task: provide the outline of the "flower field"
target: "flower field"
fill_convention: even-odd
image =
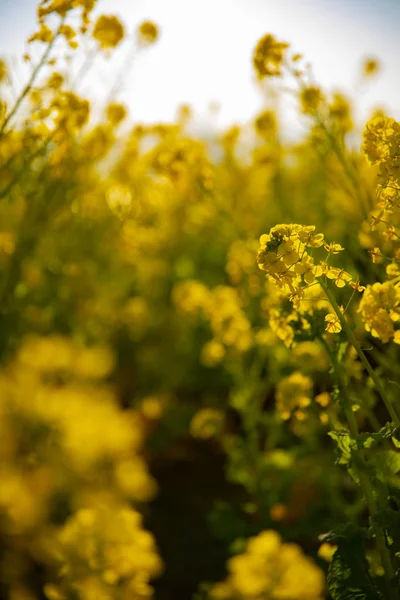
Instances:
[[[0,61],[0,599],[25,600],[400,600],[400,123],[378,109],[358,131],[353,102],[340,92],[327,93],[313,80],[307,59],[270,33],[254,41],[253,70],[266,106],[248,125],[193,134],[191,107],[182,106],[174,123],[132,124],[128,108],[118,101],[119,74],[103,107],[76,91],[98,54],[108,58],[127,36],[125,25],[114,15],[94,15],[96,0],[41,0],[25,60],[30,75],[16,93],[7,56]],[[287,96],[295,103],[304,130],[301,138],[288,140],[282,132],[279,100]],[[141,57],[160,37],[158,25],[147,20],[138,27],[131,45]],[[371,86],[379,64],[367,59],[360,77]]]

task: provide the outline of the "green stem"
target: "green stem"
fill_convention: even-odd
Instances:
[[[350,343],[353,345],[362,363],[372,380],[385,405],[388,412],[392,420],[396,427],[400,427],[400,420],[393,406],[384,389],[380,380],[372,368],[366,356],[354,335],[338,305],[332,292],[323,278],[319,278],[319,282],[339,320],[343,330],[346,334]]]
[[[126,74],[133,62],[137,51],[135,39],[132,42],[125,59],[122,64],[121,68],[118,72],[113,84],[106,98],[105,107],[116,98],[117,95]]]
[[[368,406],[363,406],[363,411],[370,423],[374,431],[379,431],[382,427],[377,418],[372,411]],[[337,369],[335,368],[335,364],[337,364],[336,358],[333,352],[325,338],[321,335],[318,339],[320,340],[330,358],[332,365],[334,368],[336,379],[337,379],[336,373]]]
[[[11,191],[14,186],[25,176],[23,175],[30,176],[31,174],[30,168],[35,159],[39,157],[41,154],[45,154],[56,133],[58,132],[58,129],[55,129],[41,146],[33,153],[27,157],[22,166],[16,171],[14,176],[12,180],[0,191],[0,200],[7,196]]]
[[[28,82],[22,91],[8,115],[6,117],[0,128],[0,136],[4,133],[7,126],[10,121],[16,113],[25,98],[30,91],[34,83],[39,72],[46,62],[55,43],[55,42],[59,35],[65,20],[65,17],[63,17],[60,24],[58,29],[54,35],[53,38],[48,45],[42,57],[37,65],[34,69]]]
[[[393,583],[395,575],[389,551],[386,546],[384,533],[376,522],[376,517],[378,510],[373,488],[367,472],[367,466],[364,449],[360,449],[358,453],[359,459],[361,464],[361,468],[358,473],[360,479],[360,483],[363,490],[371,519],[372,527],[375,535],[377,548],[381,559],[382,566],[384,571],[389,600],[399,600],[399,593],[393,588]],[[325,339],[321,336],[321,340],[328,352],[331,360],[334,373],[339,389],[343,407],[349,427],[350,432],[353,439],[357,440],[359,435],[358,426],[347,393],[341,367],[335,355],[330,349]]]

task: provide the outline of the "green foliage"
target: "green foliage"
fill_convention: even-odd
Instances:
[[[347,523],[320,537],[320,540],[338,545],[328,571],[328,590],[333,600],[382,600],[384,597],[369,573],[369,566],[365,556],[366,530],[351,523]]]

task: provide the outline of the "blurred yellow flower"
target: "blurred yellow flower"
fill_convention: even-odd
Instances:
[[[157,25],[151,21],[144,21],[138,26],[137,31],[137,37],[140,45],[149,45],[154,43],[158,40],[159,36],[159,29]]]
[[[289,46],[289,44],[282,42],[278,42],[272,34],[265,34],[258,42],[253,54],[253,65],[259,79],[272,76],[277,76],[281,75],[281,67],[285,55],[285,51]]]
[[[224,414],[222,411],[212,408],[203,408],[196,413],[192,419],[190,425],[190,431],[193,437],[201,439],[209,439],[219,434],[222,430],[224,423]]]
[[[99,44],[102,49],[116,48],[123,39],[125,34],[124,27],[118,17],[111,15],[101,15],[97,20],[94,26],[93,37]]]

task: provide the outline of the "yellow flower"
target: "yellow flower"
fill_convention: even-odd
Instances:
[[[271,110],[266,110],[257,116],[254,122],[255,129],[260,136],[264,137],[273,135],[276,133],[277,125],[277,121],[276,114]]]
[[[360,285],[360,283],[359,281],[353,282],[355,281],[352,281],[348,284],[356,291],[361,292],[365,290],[366,289],[365,286]]]
[[[352,279],[351,275],[342,269],[337,268],[333,267],[330,267],[327,272],[326,275],[329,279],[334,280],[335,284],[339,289],[345,287],[346,283],[350,282]]]
[[[268,234],[263,234],[260,238],[260,246],[257,256],[257,261],[259,268],[267,272],[268,279],[289,296],[295,307],[299,309],[301,298],[305,288],[314,282],[315,278],[321,276],[325,269],[323,262],[314,266],[314,260],[308,253],[307,248],[318,248],[324,244],[324,235],[319,233],[315,234],[315,226],[310,226],[295,224],[279,224],[272,228]]]
[[[297,371],[288,376],[280,380],[277,386],[276,395],[276,407],[281,416],[284,420],[288,420],[296,408],[305,408],[310,405],[313,383],[310,377],[304,375]]]
[[[76,31],[70,26],[65,24],[60,27],[59,34],[64,36],[67,41],[69,42],[75,38],[76,36]]]
[[[172,292],[172,299],[175,305],[184,312],[191,314],[197,314],[203,309],[205,309],[209,303],[211,293],[203,284],[195,280],[185,280],[187,281],[176,283]]]
[[[325,321],[327,322],[326,329],[329,333],[339,333],[342,329],[342,327],[339,319],[335,313],[328,313],[325,317]]]
[[[386,273],[389,279],[390,278],[397,278],[400,274],[400,269],[398,264],[393,262],[386,266]]]
[[[333,98],[329,105],[329,111],[333,121],[333,123],[340,127],[341,132],[346,133],[352,130],[354,126],[351,113],[351,107],[348,98],[337,92],[333,94]]]
[[[211,599],[224,598],[246,598],[250,599],[267,598],[280,598],[289,600],[322,600],[324,589],[324,575],[321,569],[314,564],[312,560],[305,556],[300,547],[294,544],[284,543],[278,533],[274,531],[268,530],[262,532],[257,536],[249,539],[244,553],[236,555],[228,561],[228,576],[225,581],[218,584],[211,590]]]
[[[52,31],[47,25],[43,24],[42,24],[39,30],[28,39],[28,43],[31,43],[35,41],[38,41],[46,43],[50,43],[53,39],[54,35]]]
[[[365,155],[371,165],[381,163],[390,156],[389,139],[394,134],[396,127],[396,121],[382,114],[380,114],[367,122],[365,127],[363,144],[362,148]]]
[[[150,21],[144,21],[138,26],[137,33],[137,37],[140,45],[149,45],[155,43],[159,37],[159,31],[158,26],[154,23]]]
[[[147,466],[142,458],[137,456],[133,458],[127,458],[122,460],[116,464],[115,473],[115,479],[120,489],[127,497],[139,502],[146,502],[154,498],[157,493],[157,485],[155,481],[148,472]]]
[[[315,226],[298,226],[297,234],[300,241],[304,243],[308,247],[314,248],[322,246],[324,243],[324,235],[320,233],[321,234],[314,234]]]
[[[334,554],[336,551],[338,547],[334,545],[332,545],[326,542],[322,543],[318,550],[318,556],[327,562],[331,562]]]
[[[281,66],[284,59],[285,51],[289,46],[289,44],[283,42],[279,42],[270,34],[265,34],[258,42],[253,54],[253,65],[259,80],[269,76],[279,76],[281,73]]]
[[[301,110],[304,114],[313,115],[317,112],[323,100],[323,96],[321,91],[318,87],[314,86],[309,86],[302,89],[300,93],[300,102]]]
[[[161,418],[167,405],[169,400],[167,396],[150,395],[152,396],[147,396],[141,401],[140,409],[142,413],[147,419],[152,420],[156,420]]]
[[[323,407],[327,407],[330,403],[331,401],[331,397],[329,393],[327,392],[321,392],[323,393],[317,395],[314,400],[321,406]]]
[[[2,59],[0,59],[0,83],[4,82],[6,79],[8,74],[8,70],[6,62]]]
[[[64,79],[63,75],[57,72],[53,72],[49,78],[47,82],[47,87],[57,90],[62,87],[63,83],[64,83]]]
[[[98,583],[105,582],[111,585],[127,585],[133,597],[141,596],[142,584],[148,584],[151,578],[159,575],[162,571],[163,566],[158,554],[153,536],[143,529],[141,515],[134,510],[123,505],[111,506],[97,502],[93,507],[83,508],[71,515],[59,534],[60,556],[64,571],[72,582],[84,584],[92,575]]]
[[[111,15],[101,15],[96,21],[93,32],[93,38],[98,41],[101,48],[108,49],[116,47],[124,37],[124,28],[118,17]]]
[[[191,420],[190,429],[191,435],[196,438],[203,439],[208,439],[217,435],[222,430],[224,422],[224,414],[222,411],[212,408],[203,408],[197,412]]]
[[[117,103],[112,103],[107,106],[106,111],[106,116],[111,125],[115,126],[121,123],[126,117],[127,111],[124,105]]]
[[[383,283],[378,282],[372,285],[367,286],[363,294],[359,307],[359,311],[367,331],[371,332],[371,335],[380,339],[385,343],[395,336],[394,323],[400,320],[400,289],[391,281],[387,281]]]
[[[304,253],[303,259],[295,265],[294,269],[296,273],[302,275],[303,279],[306,284],[312,284],[315,280],[316,275],[315,271],[314,262],[313,258]]]
[[[378,60],[375,58],[369,58],[364,61],[363,66],[363,72],[364,76],[369,77],[374,75],[379,72],[380,68],[380,64]]]
[[[329,244],[328,243],[324,243],[324,249],[330,254],[337,254],[345,249],[339,244],[334,242],[333,242]]]
[[[370,254],[372,258],[372,262],[375,264],[379,264],[381,263],[383,259],[381,250],[377,247],[376,246],[373,250],[369,251]]]
[[[226,349],[222,343],[216,340],[211,340],[203,346],[201,353],[201,359],[204,364],[209,367],[213,367],[220,363],[223,359],[226,353]]]

